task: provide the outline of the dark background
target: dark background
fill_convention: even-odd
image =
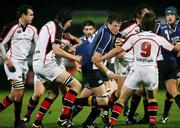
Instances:
[[[32,5],[35,13],[35,17],[33,23],[38,29],[39,30],[42,26],[44,24],[49,20],[53,20],[56,14],[60,9],[65,8],[69,9],[73,14],[73,22],[75,21],[72,26],[70,32],[78,36],[82,34],[81,26],[82,20],[77,19],[77,18],[81,18],[84,14],[86,18],[90,16],[88,15],[98,15],[98,17],[102,17],[106,18],[106,15],[110,12],[118,12],[121,16],[125,16],[132,15],[134,10],[137,6],[137,5],[141,3],[145,3],[152,7],[152,8],[155,12],[158,18],[159,17],[163,17],[164,15],[164,11],[167,6],[175,6],[180,12],[180,5],[178,1],[179,0],[10,0],[4,0],[6,1],[1,1],[0,8],[0,30],[5,25],[14,20],[17,20],[16,11],[19,5],[24,4],[28,4]],[[0,90],[10,88],[9,84],[4,73],[4,69],[2,64],[1,62],[0,69]],[[32,70],[30,70],[28,81],[28,83],[32,88],[33,79],[33,75]],[[97,21],[99,20],[93,17],[95,21],[96,21],[98,25],[102,24],[105,20],[104,19],[99,22]],[[31,64],[30,67],[31,68]]]
[[[154,10],[158,17],[164,14],[164,9],[168,6],[172,5],[177,7],[178,11],[180,6],[180,5],[177,0],[4,0],[3,3],[1,2],[0,13],[1,11],[0,20],[0,28],[9,22],[16,19],[16,9],[17,9],[19,5],[26,3],[27,4],[31,4],[33,7],[35,11],[35,15],[34,24],[39,28],[46,22],[51,19],[53,19],[56,13],[62,8],[67,8],[73,12],[74,11],[82,11],[91,10],[96,11],[94,10],[100,11],[98,10],[111,11],[116,11],[122,13],[127,13],[131,14],[136,6],[141,3],[146,3],[150,5]]]

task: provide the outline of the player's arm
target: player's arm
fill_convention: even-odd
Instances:
[[[71,40],[77,44],[80,44],[81,43],[81,39],[69,33],[64,33],[64,37],[69,40]]]
[[[109,78],[112,78],[117,79],[117,75],[115,74],[113,73],[115,72],[110,71],[103,63],[99,62],[95,63],[95,64],[100,70],[101,71],[106,74]],[[102,56],[100,53],[96,52],[94,52],[93,57],[98,57]]]
[[[71,54],[60,48],[60,45],[58,44],[53,43],[52,46],[53,52],[56,56],[63,57],[65,58],[74,60],[80,63],[81,62],[81,58],[83,57],[79,56],[76,55],[72,54]]]
[[[5,60],[5,64],[7,65],[9,71],[11,72],[15,72],[16,70],[14,66],[12,61],[11,60],[7,55],[6,48],[5,50],[4,44],[5,44],[10,41],[11,38],[14,31],[13,29],[9,29],[12,27],[10,26],[11,27],[7,26],[5,27],[4,27],[0,34],[0,43],[1,55],[4,60]]]
[[[173,49],[175,51],[180,51],[180,43],[176,43],[176,44]]]
[[[111,58],[116,56],[123,51],[124,51],[121,47],[117,46],[119,47],[116,47],[111,50],[106,54],[102,56],[98,56],[97,54],[97,56],[93,56],[93,62],[95,63],[103,61]]]

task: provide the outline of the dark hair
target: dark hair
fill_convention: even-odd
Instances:
[[[152,8],[147,4],[143,3],[139,4],[135,9],[135,17],[137,18],[141,18],[142,13],[144,12],[142,11],[146,8],[149,10],[154,13]]]
[[[62,25],[63,27],[68,20],[72,20],[72,16],[69,10],[65,9],[63,9],[59,11],[55,17],[55,20],[62,23]]]
[[[32,6],[25,4],[20,6],[19,6],[16,13],[19,19],[19,16],[20,18],[22,14],[28,15],[26,14],[28,14],[28,9],[29,9],[33,10]]]
[[[107,22],[111,24],[113,21],[116,21],[120,23],[121,21],[121,19],[119,15],[114,13],[115,14],[110,14],[107,19]]]
[[[152,13],[147,13],[143,16],[141,24],[142,30],[146,31],[150,31],[154,30],[155,22],[155,15]]]
[[[96,27],[94,22],[91,20],[85,20],[82,24],[83,29],[85,26],[93,26],[95,28]]]

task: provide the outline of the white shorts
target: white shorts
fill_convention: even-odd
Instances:
[[[146,88],[144,89],[153,90],[158,87],[158,69],[156,67],[152,66],[142,66],[138,67],[136,66],[131,68],[129,73],[126,79],[125,80],[124,85],[128,87],[128,88],[135,89],[135,90],[139,88],[142,85]]]
[[[8,80],[11,80],[24,81],[29,70],[28,65],[28,61],[16,60],[12,60],[12,62],[16,70],[15,72],[10,72],[8,69],[6,64],[4,62],[4,67]]]
[[[33,64],[33,68],[34,72],[38,79],[40,79],[43,83],[47,81],[48,80],[53,81],[66,70],[63,64],[58,65],[56,62],[57,61],[51,61],[45,64],[41,63],[43,62],[38,61],[34,61]]]

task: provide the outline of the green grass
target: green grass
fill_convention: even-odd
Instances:
[[[176,105],[175,102],[173,105],[171,109],[168,123],[163,125],[159,123],[160,118],[163,111],[164,105],[164,99],[165,91],[161,90],[159,90],[158,95],[158,102],[159,106],[158,115],[158,128],[179,128],[180,126],[180,113],[179,109]],[[48,112],[45,116],[43,120],[43,125],[44,123],[45,128],[56,128],[60,127],[56,124],[57,117],[58,118],[61,111],[61,96],[59,96],[53,104],[49,111]],[[11,105],[11,106],[2,112],[0,114],[0,128],[11,128],[13,125],[14,118],[13,109],[13,105]],[[147,125],[132,125],[130,126],[125,124],[126,117],[122,116],[119,116],[117,123],[116,128],[146,128],[149,126]],[[76,124],[81,128],[81,124],[83,123],[87,116],[89,112],[89,107],[87,107],[83,109],[84,110],[75,117],[74,122]],[[27,104],[28,104],[29,99],[32,94],[32,92],[33,91],[29,90],[27,91],[26,91],[23,102],[22,117],[24,113],[25,113]],[[142,101],[141,104],[139,106],[137,112],[140,114],[135,118],[141,118],[143,115],[143,108]],[[104,125],[101,119],[98,117],[95,122],[99,127],[103,127]],[[4,97],[10,92],[7,91],[0,91],[0,101]],[[35,117],[39,107],[35,109],[35,110],[33,113],[30,124],[35,120]],[[31,126],[29,125],[28,127],[30,128]]]

